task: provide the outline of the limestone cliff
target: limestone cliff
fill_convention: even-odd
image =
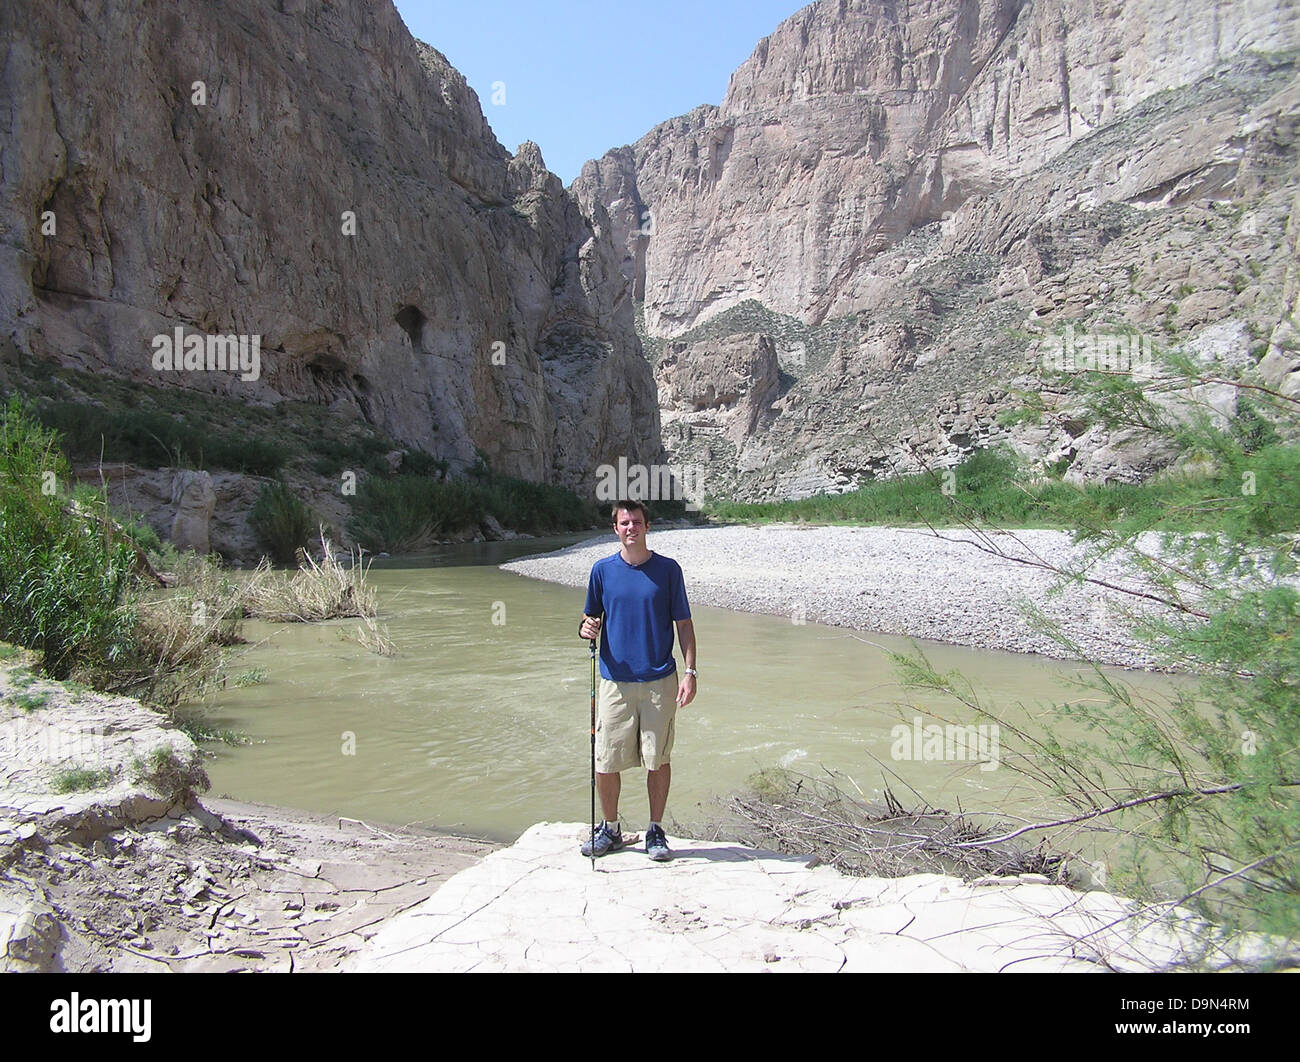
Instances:
[[[621,268],[644,313],[644,332],[654,355],[670,340],[693,350],[759,331],[774,338],[782,372],[781,394],[742,439],[712,411],[665,406],[665,441],[676,460],[708,462],[713,486],[755,496],[844,488],[862,477],[913,468],[921,458],[947,463],[1004,434],[996,417],[1033,358],[1032,338],[1065,327],[1139,330],[1164,342],[1194,342],[1259,358],[1286,312],[1282,297],[1294,246],[1284,234],[1297,187],[1299,5],[1296,0],[1121,3],[1117,0],[818,0],[781,24],[734,73],[721,107],[703,106],[586,165],[574,191],[605,203],[623,250]],[[1140,463],[1104,454],[1111,439],[1071,436],[1067,426],[1012,440],[1046,460],[1126,479],[1143,473]]]
[[[40,358],[144,383],[204,390],[269,407],[287,398],[328,405],[461,467],[482,451],[495,470],[542,481],[589,486],[592,468],[618,456],[653,461],[660,451],[654,380],[643,359],[603,208],[566,192],[530,143],[511,156],[494,138],[472,90],[439,52],[412,39],[389,0],[163,2],[11,0],[0,7],[6,50],[0,74],[0,360],[21,364]],[[257,373],[158,371],[153,341],[178,334],[261,336]]]

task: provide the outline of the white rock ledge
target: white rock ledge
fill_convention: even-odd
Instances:
[[[824,865],[809,870],[804,859],[750,849],[733,843],[670,838],[674,860],[656,864],[632,847],[592,862],[577,851],[589,825],[542,823],[530,828],[513,846],[498,851],[446,881],[427,901],[391,919],[347,965],[353,971],[713,972],[1024,971],[1148,971],[1166,967],[1193,945],[1184,911],[1177,933],[1132,902],[1109,894],[1008,879],[1002,887],[972,886],[956,878],[929,874],[896,879],[847,877]]]

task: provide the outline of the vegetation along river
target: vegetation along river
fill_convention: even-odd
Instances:
[[[379,559],[370,572],[397,656],[378,656],[339,636],[357,622],[277,625],[251,622],[244,633],[253,643],[230,668],[232,676],[257,668],[267,676],[261,684],[226,689],[208,705],[211,723],[244,733],[253,743],[237,747],[216,745],[208,768],[215,794],[380,822],[428,824],[511,841],[537,821],[585,821],[589,813],[589,653],[575,631],[584,600],[580,591],[498,570],[496,564],[587,538],[571,537],[449,547],[429,556]],[[944,697],[904,689],[881,647],[904,651],[915,643],[906,639],[693,605],[699,647],[700,693],[679,718],[669,819],[691,824],[710,817],[713,799],[738,791],[761,768],[785,767],[823,777],[826,768],[846,775],[870,797],[887,783],[905,805],[916,804],[910,786],[936,808],[999,812],[1015,822],[1042,813],[1046,799],[1003,761],[1010,735],[985,730],[983,747],[936,761],[921,729],[943,719],[979,723]],[[989,702],[1008,707],[1018,722],[1036,714],[1060,727],[1053,703],[1087,696],[1074,681],[1091,672],[1081,664],[927,643],[922,646],[940,672],[960,670]],[[642,772],[630,772],[624,783],[623,818],[639,830],[646,812]],[[1173,688],[1170,676],[1107,669],[1155,697]]]

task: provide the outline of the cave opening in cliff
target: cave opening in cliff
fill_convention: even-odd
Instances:
[[[417,306],[408,305],[399,310],[395,317],[396,323],[402,328],[409,338],[413,348],[418,351],[424,349],[423,342],[424,329],[427,319]]]

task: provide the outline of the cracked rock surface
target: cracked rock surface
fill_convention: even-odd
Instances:
[[[106,832],[91,843],[43,843],[38,835],[8,850],[0,892],[0,970],[25,971],[112,972],[328,971],[336,969],[389,917],[425,900],[433,888],[495,847],[489,843],[408,828],[375,827],[350,820],[224,800],[209,800],[145,823]]]
[[[1042,971],[1153,970],[1174,961],[1190,941],[1152,921],[1133,902],[1101,892],[1082,893],[1042,882],[1040,875],[984,880],[978,885],[935,874],[892,879],[847,877],[827,866],[810,868],[802,858],[749,849],[734,843],[671,838],[674,860],[657,864],[632,847],[597,859],[595,868],[577,851],[587,825],[542,823],[530,828],[513,846],[496,852],[448,881],[424,903],[390,920],[344,968],[356,971],[521,971],[588,972],[716,971]]]

